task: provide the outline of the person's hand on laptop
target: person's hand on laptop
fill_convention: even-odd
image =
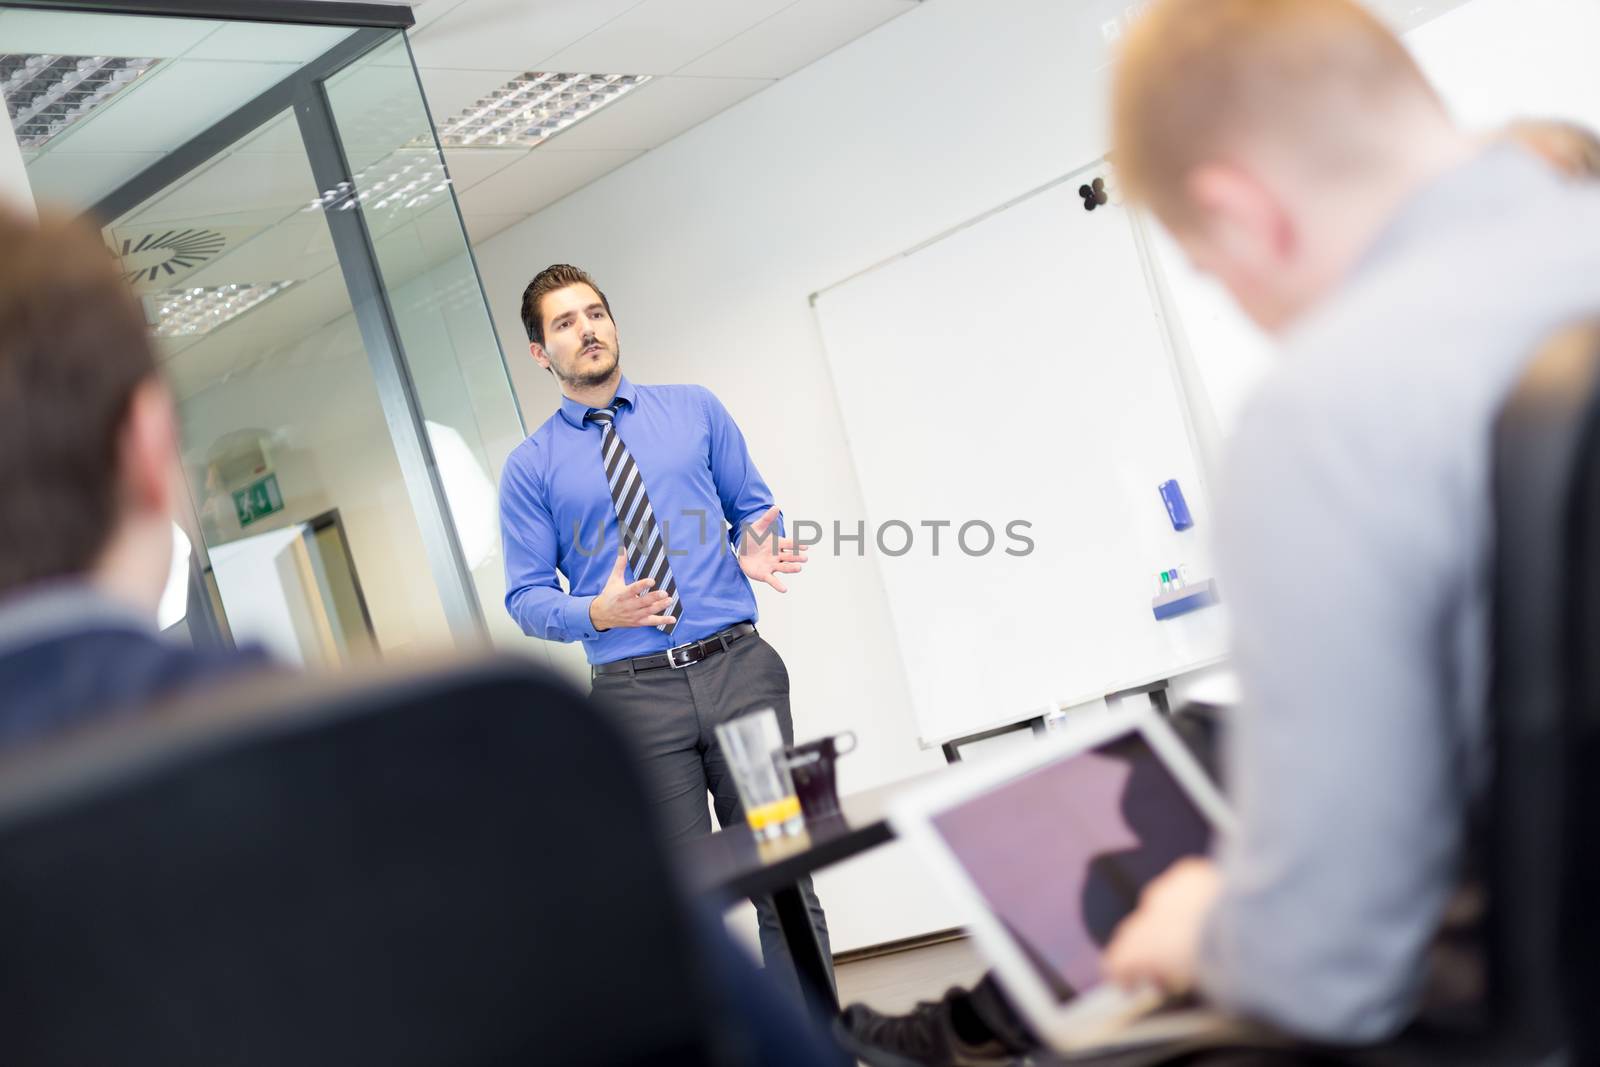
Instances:
[[[1220,876],[1214,864],[1208,859],[1192,858],[1179,861],[1145,888],[1137,908],[1116,928],[1102,960],[1102,969],[1108,978],[1125,989],[1153,983],[1172,996],[1186,994],[1193,988],[1201,929],[1220,889]]]

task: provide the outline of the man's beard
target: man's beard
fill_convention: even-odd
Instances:
[[[608,380],[615,371],[620,361],[620,342],[616,348],[610,350],[613,358],[610,362],[590,370],[586,370],[570,376],[563,374],[557,369],[556,375],[562,382],[575,388],[589,388],[602,384]],[[580,350],[579,361],[583,358]]]

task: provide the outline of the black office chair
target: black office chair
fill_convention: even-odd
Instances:
[[[1564,746],[1565,776],[1564,862],[1559,915],[1563,956],[1561,963],[1571,1063],[1600,1063],[1600,1020],[1595,1013],[1600,1001],[1600,917],[1595,911],[1600,894],[1600,797],[1600,660],[1600,574],[1590,564],[1600,552],[1600,408],[1591,397],[1583,456],[1576,478],[1569,518],[1574,562],[1582,578],[1568,593],[1567,671],[1568,693]],[[1600,325],[1594,326],[1584,337],[1591,373],[1600,380]]]
[[[1487,1016],[1461,1028],[1412,1032],[1389,1047],[1366,1051],[1354,1060],[1365,1067],[1532,1067],[1564,1052],[1568,1064],[1600,1063],[1595,1011],[1600,1002],[1600,922],[1592,913],[1600,883],[1593,847],[1600,842],[1600,788],[1593,759],[1600,754],[1600,571],[1589,564],[1600,556],[1600,322],[1564,331],[1541,348],[1496,419],[1491,460],[1493,525],[1491,675],[1487,710],[1494,769],[1475,832],[1486,909],[1481,926]]]
[[[1413,1031],[1387,1047],[1360,1051],[1351,1060],[1362,1067],[1533,1067],[1561,1054],[1573,1065],[1600,1062],[1596,1009],[1600,1004],[1600,918],[1593,914],[1600,888],[1600,866],[1594,854],[1600,830],[1600,626],[1600,548],[1600,322],[1565,330],[1541,348],[1496,419],[1491,460],[1493,526],[1491,672],[1487,709],[1493,768],[1475,832],[1485,907],[1481,928],[1487,1015],[1463,1026]]]
[[[708,971],[690,905],[676,886],[621,738],[570,690],[512,661],[441,670],[388,675],[378,683],[260,680],[84,734],[0,767],[0,1059],[17,1065],[294,1065],[750,1063]]]
[[[1570,1063],[1591,1063],[1600,1058],[1595,1010],[1600,1004],[1600,917],[1595,914],[1600,873],[1594,850],[1600,839],[1600,660],[1600,429],[1600,323],[1565,331],[1541,351],[1497,421],[1494,445],[1495,572],[1494,673],[1491,701],[1495,771],[1487,812],[1489,915],[1489,979],[1497,1026],[1536,1053],[1566,1045]]]

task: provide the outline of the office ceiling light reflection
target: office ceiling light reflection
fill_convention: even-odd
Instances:
[[[439,125],[439,139],[444,146],[454,148],[513,146],[534,146],[605,107],[650,80],[649,75],[613,75],[529,72],[511,81]]]
[[[155,58],[142,58],[0,53],[0,94],[5,98],[7,110],[22,149],[37,149],[85,118],[161,61]]]
[[[293,285],[293,280],[263,283],[237,283],[214,287],[197,287],[146,294],[145,300],[151,311],[155,334],[165,337],[191,336],[208,333],[237,318]]]
[[[430,144],[425,151],[398,151],[355,174],[351,181],[341,182],[310,203],[304,211],[344,211],[360,206],[371,211],[419,208],[442,196],[450,187],[451,181],[446,174],[437,152]]]

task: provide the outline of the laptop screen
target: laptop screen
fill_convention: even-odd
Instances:
[[[1179,858],[1207,853],[1213,829],[1141,733],[1136,732],[1097,747],[1068,756],[939,813],[931,821],[996,916],[1005,924],[1057,998],[1063,1001],[1100,983],[1100,955],[1117,924],[1134,909],[1142,888]]]

